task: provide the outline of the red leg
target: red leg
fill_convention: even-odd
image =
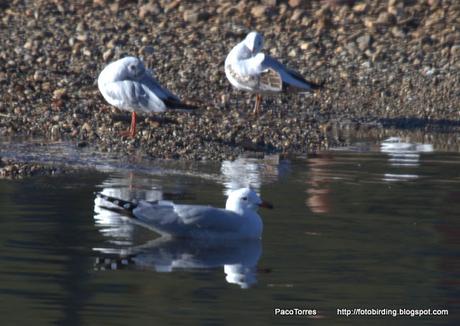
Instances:
[[[254,109],[253,114],[257,116],[260,114],[261,95],[259,94],[256,95],[256,100]]]
[[[135,138],[136,132],[136,118],[137,116],[135,112],[132,112],[131,117],[131,122],[130,127],[128,130],[120,132],[120,135],[124,137],[126,137]]]
[[[131,138],[134,138],[136,133],[136,116],[137,118],[136,112],[132,112],[131,119],[130,134]]]

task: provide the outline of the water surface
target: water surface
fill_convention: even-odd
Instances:
[[[436,146],[391,138],[380,144],[361,144],[345,149],[299,158],[285,159],[270,155],[262,160],[241,158],[233,162],[213,163],[158,162],[118,166],[115,160],[88,159],[84,165],[97,166],[96,170],[61,176],[32,178],[15,181],[0,180],[0,203],[2,214],[0,232],[1,253],[0,268],[0,314],[3,325],[34,324],[96,325],[161,324],[234,324],[249,321],[258,324],[308,324],[323,319],[329,324],[371,321],[377,323],[454,324],[458,321],[459,295],[458,291],[459,269],[460,155],[456,152],[437,151]],[[137,198],[149,200],[171,199],[181,202],[223,206],[228,190],[249,184],[276,207],[271,211],[263,210],[264,232],[262,241],[243,243],[205,243],[159,240],[157,235],[130,223],[119,214],[103,208],[106,204],[96,197],[96,191],[126,199]],[[422,318],[398,317],[337,317],[337,308],[416,309],[449,309],[449,316]],[[317,309],[317,317],[274,317],[274,308]]]

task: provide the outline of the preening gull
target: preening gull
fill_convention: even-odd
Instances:
[[[260,52],[263,46],[263,36],[257,32],[250,32],[243,41],[236,45],[229,53],[225,61],[225,71],[227,78],[233,86],[237,89],[256,93],[256,101],[254,110],[254,114],[260,114],[261,93],[267,93],[294,92],[300,92],[311,91],[322,87],[320,85],[306,80],[297,72],[287,68],[275,59],[266,54]]]
[[[208,206],[175,204],[169,201],[163,201],[149,202],[145,201],[135,202],[130,202],[100,194],[102,198],[120,207],[124,210],[131,213],[132,220],[138,224],[153,230],[163,235],[179,238],[208,239],[260,239],[262,234],[263,224],[257,212],[258,207],[272,208],[272,205],[264,201],[251,188],[241,188],[230,193],[227,200],[225,209]]]
[[[128,135],[134,138],[136,131],[136,113],[142,113],[163,112],[168,109],[185,110],[185,111],[194,109],[196,107],[182,103],[179,98],[166,89],[161,86],[153,76],[151,71],[146,69],[142,61],[135,57],[129,56],[111,63],[103,69],[98,78],[98,87],[104,98],[108,103],[122,110],[132,112],[131,119],[131,124]]]

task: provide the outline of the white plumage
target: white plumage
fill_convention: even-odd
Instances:
[[[122,110],[132,112],[132,119],[130,133],[133,137],[135,133],[136,117],[136,113],[150,113],[163,112],[169,109],[189,110],[195,108],[181,102],[179,98],[166,89],[161,86],[153,76],[150,70],[146,69],[142,61],[138,58],[129,56],[111,63],[103,69],[98,78],[98,87],[105,100],[110,104]]]
[[[164,235],[181,238],[208,239],[260,239],[262,234],[263,224],[257,212],[258,207],[273,207],[264,201],[250,188],[242,188],[231,192],[227,200],[225,209],[208,206],[176,204],[168,201],[150,202],[142,201],[135,203],[103,195],[101,197],[127,210],[131,211],[135,222]]]
[[[227,78],[234,87],[241,90],[257,93],[256,104],[254,112],[259,114],[260,100],[261,102],[260,93],[296,92],[309,91],[320,88],[320,85],[307,81],[297,72],[289,69],[275,59],[266,54],[260,52],[263,46],[263,37],[260,33],[252,32],[247,35],[245,39],[234,47],[228,55],[225,61],[225,71]]]

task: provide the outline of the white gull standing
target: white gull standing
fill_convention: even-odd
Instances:
[[[260,33],[252,31],[248,34],[244,40],[236,45],[229,53],[225,61],[225,71],[227,78],[233,86],[237,89],[256,93],[256,101],[254,110],[254,114],[260,114],[261,93],[267,93],[294,92],[301,92],[310,91],[321,88],[323,86],[306,80],[297,72],[289,69],[275,59],[266,54],[260,52],[263,46],[263,37]]]
[[[104,98],[108,103],[122,110],[132,112],[131,119],[131,125],[127,134],[133,138],[136,133],[136,113],[150,113],[163,112],[168,109],[185,110],[191,110],[196,108],[181,102],[179,98],[166,89],[161,86],[153,76],[151,71],[146,69],[142,61],[135,57],[129,56],[111,63],[103,69],[98,78],[98,87]]]
[[[251,188],[241,188],[230,193],[227,200],[225,209],[208,206],[175,204],[169,201],[146,202],[148,201],[130,202],[100,194],[99,195],[104,199],[120,207],[127,212],[134,222],[140,225],[153,230],[163,235],[178,238],[207,239],[211,240],[220,239],[261,239],[263,223],[257,212],[258,207],[272,208],[272,205],[264,201]]]

